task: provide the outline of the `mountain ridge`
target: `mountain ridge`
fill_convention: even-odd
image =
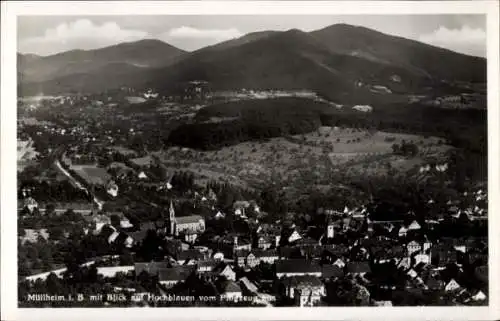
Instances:
[[[239,38],[226,41],[191,52],[186,52],[179,49],[169,58],[163,58],[161,54],[154,54],[162,61],[157,65],[146,67],[131,64],[130,73],[114,72],[106,76],[107,83],[93,79],[91,84],[81,83],[82,74],[89,73],[88,79],[97,78],[105,65],[98,65],[94,68],[87,67],[80,59],[78,63],[79,69],[68,63],[64,64],[67,70],[60,69],[60,75],[47,81],[35,82],[24,81],[25,91],[32,85],[52,91],[58,91],[58,85],[63,81],[68,83],[63,86],[71,89],[71,73],[78,74],[78,90],[89,91],[99,90],[100,86],[118,87],[124,85],[142,87],[149,87],[166,90],[181,82],[193,80],[205,80],[210,82],[214,89],[260,88],[305,89],[340,93],[353,91],[353,84],[358,81],[383,85],[391,84],[388,79],[395,74],[402,76],[401,87],[408,91],[421,84],[443,81],[462,81],[485,82],[486,74],[486,59],[465,55],[405,38],[392,36],[368,28],[343,24],[337,24],[309,32],[293,29],[285,31],[261,31],[247,34]],[[106,63],[130,63],[130,61],[111,61],[110,56],[123,53],[134,58],[134,52],[126,49],[130,46],[140,48],[139,52],[154,52],[150,48],[163,42],[154,40],[142,40],[134,43],[124,43],[99,49]],[[125,79],[113,79],[118,74]],[[29,78],[29,74],[22,72],[23,76]],[[83,55],[79,52],[73,55]]]

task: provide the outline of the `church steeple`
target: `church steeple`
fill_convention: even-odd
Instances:
[[[169,233],[172,235],[174,235],[176,231],[175,224],[176,224],[175,213],[174,207],[172,201],[170,202],[169,213],[169,220],[170,228]]]

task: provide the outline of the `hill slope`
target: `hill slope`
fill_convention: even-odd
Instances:
[[[338,53],[355,56],[390,65],[396,65],[421,74],[440,79],[486,82],[486,62],[484,58],[474,57],[461,54],[445,49],[433,46],[416,41],[389,35],[363,27],[353,26],[345,24],[337,24],[309,33],[320,41],[331,50]]]
[[[127,64],[136,68],[154,68],[167,65],[182,55],[184,51],[158,40],[142,40],[136,42],[124,43],[94,50],[73,50],[45,57],[26,55],[18,55],[18,66],[19,70],[24,76],[24,82],[38,82],[47,81],[71,75],[88,74],[100,75],[102,68],[111,63],[118,63]]]
[[[181,61],[166,68],[153,75],[148,85],[166,89],[178,82],[197,79],[209,81],[213,89],[237,89],[241,88],[264,89],[272,88],[279,89],[298,89],[307,88],[322,92],[328,92],[338,94],[348,93],[354,90],[355,81],[360,80],[371,82],[376,80],[384,82],[389,81],[390,76],[395,73],[402,75],[404,79],[409,79],[408,83],[418,84],[427,79],[424,75],[396,66],[371,61],[363,58],[336,53],[331,50],[314,37],[304,32],[297,30],[290,30],[286,32],[278,33],[220,51],[201,51],[187,57]]]

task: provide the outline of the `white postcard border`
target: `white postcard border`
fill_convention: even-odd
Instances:
[[[393,319],[416,320],[428,319],[441,320],[489,320],[500,319],[500,241],[499,191],[500,175],[499,167],[500,147],[499,73],[499,10],[498,1],[306,1],[181,1],[174,2],[158,1],[101,1],[97,2],[73,1],[32,1],[18,2],[2,2],[1,49],[2,70],[1,75],[1,208],[1,304],[3,320],[56,320],[106,318],[128,320],[161,319],[184,320],[227,320],[231,319],[246,320],[290,320]],[[489,278],[490,282],[489,307],[463,307],[375,308],[371,307],[357,308],[212,308],[166,308],[34,309],[17,309],[17,238],[16,161],[16,32],[18,15],[158,15],[162,14],[189,15],[203,14],[248,15],[258,14],[267,15],[286,14],[290,15],[401,14],[487,14],[488,109],[489,213]]]

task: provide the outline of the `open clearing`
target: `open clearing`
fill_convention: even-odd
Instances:
[[[77,174],[79,176],[89,184],[98,185],[105,185],[108,181],[110,179],[110,175],[106,171],[105,169],[91,165],[72,165],[71,167]]]
[[[155,154],[169,170],[189,170],[194,172],[198,183],[203,184],[208,180],[225,181],[244,187],[258,186],[269,181],[285,181],[291,185],[328,185],[337,175],[385,175],[396,169],[403,172],[420,165],[430,155],[440,155],[451,147],[440,144],[440,138],[381,132],[371,132],[352,129],[328,128],[323,127],[317,132],[285,138],[275,138],[261,142],[247,142],[213,151],[198,151],[186,148],[174,147]],[[418,156],[411,158],[393,155],[392,148],[393,143],[399,144],[403,141],[412,142],[418,145],[420,152]]]

